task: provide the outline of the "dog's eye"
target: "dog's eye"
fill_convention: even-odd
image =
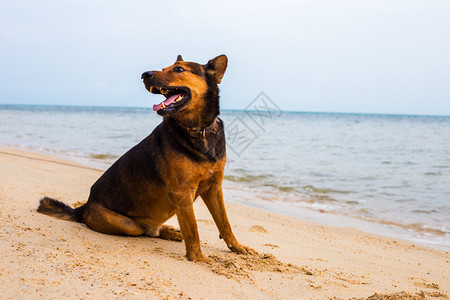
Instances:
[[[186,71],[185,69],[179,66],[175,66],[177,67],[174,67],[174,71],[180,73]]]

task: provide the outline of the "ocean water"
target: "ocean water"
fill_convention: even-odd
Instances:
[[[226,199],[245,204],[333,225],[355,227],[366,231],[410,240],[448,251],[450,247],[450,117],[346,114],[316,113],[290,113],[273,110],[264,112],[250,111],[223,111],[221,116],[225,124],[227,140],[227,162],[224,185]],[[148,108],[125,108],[0,105],[0,146],[37,151],[75,160],[104,170],[130,148],[148,135],[161,122],[162,118]]]

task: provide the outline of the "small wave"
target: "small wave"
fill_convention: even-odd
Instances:
[[[315,203],[316,202],[337,202],[339,201],[327,195],[322,195],[316,194],[311,196]]]
[[[450,166],[446,165],[434,165],[431,167],[435,168],[446,169],[450,168]]]
[[[122,135],[113,135],[108,137],[108,139],[126,139],[134,137],[130,134],[124,134]]]
[[[436,235],[450,235],[450,228],[444,225],[435,225],[419,223],[413,223],[415,224],[410,224],[405,226],[405,229],[408,229],[416,231],[416,232],[429,233]]]
[[[302,187],[304,191],[311,193],[324,194],[334,193],[339,194],[349,194],[352,192],[348,191],[342,191],[329,188],[318,188],[311,185],[307,185]]]
[[[361,204],[357,201],[354,201],[350,200],[349,201],[345,201],[346,204],[354,205],[358,205]]]
[[[434,209],[430,210],[429,210],[415,209],[417,210],[412,210],[413,213],[428,214],[434,213],[438,212],[438,211]]]
[[[329,189],[320,189],[310,185],[303,187],[303,190],[306,195],[309,199],[308,203],[309,202],[339,202],[327,193],[331,193],[335,190]]]
[[[440,172],[428,172],[423,174],[426,176],[438,176],[443,174]]]
[[[266,186],[271,187],[283,192],[295,192],[296,190],[296,188],[291,186],[281,186],[274,184],[273,184],[268,183],[263,185]]]
[[[90,154],[90,158],[97,159],[101,160],[114,159],[118,157],[117,155],[107,154]]]
[[[258,182],[265,179],[272,177],[271,175],[251,175],[239,176],[229,175],[225,175],[224,178],[226,180],[236,182]]]
[[[380,224],[399,227],[406,230],[415,232],[423,234],[429,234],[437,236],[450,236],[450,228],[444,225],[434,225],[430,224],[420,223],[405,224],[392,221],[384,220],[369,218],[363,218],[364,220],[369,221],[375,222]]]

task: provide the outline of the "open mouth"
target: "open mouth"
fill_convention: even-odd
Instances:
[[[165,100],[158,104],[153,105],[153,110],[159,112],[159,111],[166,112],[172,112],[176,110],[188,101],[190,97],[189,89],[182,87],[164,87],[150,86],[148,90],[153,94],[163,94],[166,98]]]

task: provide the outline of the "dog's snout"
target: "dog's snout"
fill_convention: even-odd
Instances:
[[[150,78],[155,74],[151,71],[146,71],[148,72],[144,72],[141,77],[141,79],[148,79]]]

